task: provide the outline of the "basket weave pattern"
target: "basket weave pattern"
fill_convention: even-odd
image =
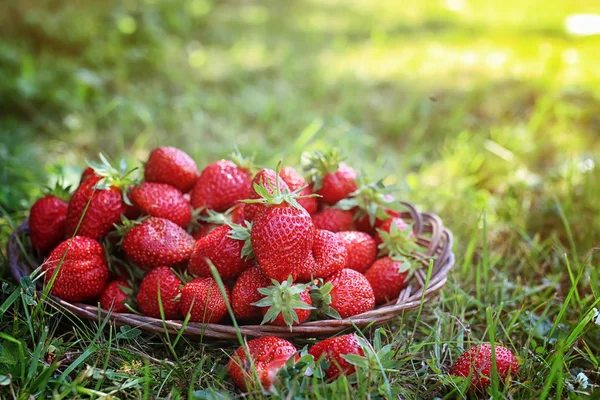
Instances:
[[[252,337],[272,335],[284,338],[295,337],[316,337],[329,336],[354,326],[363,327],[370,324],[382,324],[392,319],[404,311],[420,307],[422,297],[424,302],[442,288],[446,281],[448,273],[454,263],[454,256],[452,252],[453,237],[451,232],[443,226],[441,219],[435,214],[418,212],[411,203],[401,203],[410,210],[402,214],[402,218],[413,224],[413,230],[417,238],[417,243],[422,250],[416,256],[423,267],[418,269],[397,298],[372,310],[346,319],[336,320],[332,319],[307,322],[293,327],[291,331],[288,326],[260,325],[239,325],[242,335]],[[97,320],[99,314],[103,318],[109,317],[117,325],[127,325],[151,332],[164,332],[166,327],[172,334],[181,330],[183,321],[167,321],[130,313],[113,313],[93,305],[67,302],[59,298],[51,296],[57,304],[84,319]],[[27,220],[11,236],[8,242],[7,251],[12,275],[18,283],[23,276],[29,275],[40,263],[35,258],[29,244],[29,226]],[[222,339],[236,339],[236,328],[232,325],[189,322],[185,328],[185,335],[200,336]],[[433,270],[425,291],[424,290],[430,259],[434,260]],[[19,240],[25,247],[26,254],[22,251]]]

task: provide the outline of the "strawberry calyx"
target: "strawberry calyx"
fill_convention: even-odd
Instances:
[[[94,185],[94,189],[104,190],[114,186],[122,192],[124,203],[131,206],[132,204],[128,197],[128,190],[130,186],[138,184],[138,181],[130,177],[130,175],[139,168],[128,169],[125,159],[120,159],[118,168],[114,167],[102,153],[99,153],[100,162],[86,160],[87,165],[93,169],[95,174],[103,178]]]
[[[304,209],[297,201],[299,199],[311,197],[318,197],[318,194],[304,195],[299,195],[308,185],[298,188],[291,193],[287,187],[281,188],[280,179],[280,174],[281,162],[279,162],[276,171],[276,182],[274,186],[271,182],[266,182],[261,178],[259,183],[254,183],[253,188],[260,197],[257,199],[252,199],[240,200],[244,203],[257,203],[267,205],[280,205],[286,203],[291,206],[298,209]]]
[[[341,319],[341,317],[337,310],[336,310],[330,306],[332,299],[330,294],[333,288],[333,284],[330,282],[324,283],[323,279],[317,279],[311,283],[311,292],[310,290],[311,300],[315,310],[313,313],[313,319],[318,319],[321,317],[326,317],[336,319]]]
[[[294,323],[299,323],[299,319],[295,309],[308,310],[315,309],[301,300],[301,294],[309,288],[310,284],[294,284],[291,275],[286,281],[280,282],[272,280],[273,285],[265,288],[259,288],[258,291],[266,297],[251,305],[259,307],[269,307],[262,320],[261,324],[272,322],[281,314],[286,324],[291,328]]]
[[[412,269],[413,267],[411,260],[415,260],[414,253],[419,250],[419,246],[417,245],[416,238],[412,233],[412,224],[408,224],[401,228],[396,223],[392,223],[389,232],[382,229],[376,229],[382,240],[382,242],[378,247],[380,256],[389,256],[392,260],[402,262],[398,273],[402,273]]]
[[[247,157],[242,155],[240,151],[236,148],[230,156],[231,160],[232,161],[241,168],[244,169],[253,175],[258,172],[260,168],[255,164],[254,159],[254,155]]]
[[[248,260],[254,259],[255,257],[250,238],[250,235],[252,227],[252,223],[248,221],[244,221],[244,224],[237,224],[230,222],[225,223],[232,229],[228,236],[233,239],[243,241],[244,245],[241,252],[241,258]]]
[[[382,179],[376,182],[370,182],[365,179],[361,179],[358,190],[350,194],[350,197],[343,199],[336,203],[335,207],[344,210],[350,210],[357,209],[354,216],[355,220],[368,216],[370,227],[374,226],[376,220],[386,220],[391,218],[387,211],[400,211],[403,206],[390,195],[390,188],[384,184]]]
[[[46,186],[42,188],[42,193],[45,195],[50,195],[55,197],[66,202],[68,202],[71,196],[71,185],[65,186],[61,176],[59,177],[53,186]]]
[[[313,190],[317,191],[322,188],[323,180],[324,176],[330,173],[335,173],[339,168],[340,163],[346,159],[337,148],[331,148],[325,151],[315,151],[311,153],[304,153],[301,157],[303,169],[307,174],[310,182],[313,184]]]

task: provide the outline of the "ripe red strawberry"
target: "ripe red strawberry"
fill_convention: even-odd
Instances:
[[[396,218],[389,219],[382,222],[379,226],[375,235],[375,240],[378,246],[383,243],[382,234],[381,236],[380,231],[391,233],[392,228],[392,224],[395,224],[398,229],[402,231],[408,230],[408,236],[414,238],[414,234],[411,231],[411,226],[405,222],[402,218],[398,217],[394,217]]]
[[[260,288],[265,288],[271,285],[271,281],[264,273],[260,267],[256,266],[252,266],[243,272],[237,279],[231,293],[231,303],[234,314],[237,319],[250,319],[259,317],[262,314],[260,308],[252,304],[257,302],[264,297],[258,290]]]
[[[231,222],[235,223],[236,224],[242,224],[245,220],[245,216],[244,212],[246,204],[237,204],[233,209],[230,214],[231,218]]]
[[[376,258],[377,254],[377,245],[374,239],[367,233],[355,231],[348,231],[344,232],[340,232],[336,235],[344,242],[347,252],[346,264],[345,267],[363,273],[372,265]]]
[[[129,292],[132,290],[130,285],[124,280],[114,280],[107,285],[100,297],[100,304],[103,309],[110,310],[115,313],[122,313],[129,312],[125,304],[129,299]]]
[[[191,194],[191,203],[192,207],[196,208],[210,209],[219,212],[223,212],[234,206],[239,201],[247,198],[249,194],[251,186],[250,172],[246,169],[229,160],[221,160],[207,166],[201,173],[195,184]]]
[[[119,223],[121,215],[126,211],[126,205],[123,200],[123,195],[121,189],[115,186],[111,186],[105,189],[94,188],[103,178],[97,174],[85,180],[76,190],[69,202],[68,206],[66,222],[66,232],[67,236],[71,236],[75,233],[79,236],[86,236],[95,239],[101,239],[114,228],[114,224]],[[85,215],[78,229],[77,228],[80,220],[85,211]]]
[[[65,227],[68,204],[64,201],[57,197],[49,194],[36,201],[33,205],[30,212],[29,223],[32,246],[43,255],[58,245],[65,237]]]
[[[127,205],[125,201],[124,190],[134,182],[128,177],[131,171],[127,171],[126,163],[122,162],[119,170],[111,166],[106,158],[100,153],[101,163],[90,163],[94,170],[94,174],[83,181],[70,199],[67,212],[66,231],[67,236],[73,236],[76,232],[77,236],[87,236],[98,240],[114,229],[114,225],[120,223],[121,215],[127,212]]]
[[[334,232],[350,231],[355,229],[353,219],[353,213],[350,211],[333,208],[327,208],[312,217],[315,228],[318,229],[328,230]]]
[[[357,230],[371,234],[374,234],[377,228],[380,228],[383,223],[390,220],[392,218],[399,218],[401,214],[399,211],[389,209],[385,209],[385,213],[389,216],[382,219],[376,218],[372,226],[369,216],[362,214],[358,208],[354,210],[358,217],[355,221],[355,223]]]
[[[245,246],[249,237],[249,229],[238,225],[233,228],[227,225],[222,225],[198,240],[195,245],[188,266],[188,272],[198,277],[212,277],[207,258],[213,263],[223,280],[227,280],[235,278],[246,269],[248,265],[247,260],[251,253],[251,249]]]
[[[197,278],[184,285],[179,305],[180,311],[183,316],[190,314],[190,321],[194,322],[215,323],[219,322],[227,313],[226,301],[222,296],[217,283],[213,278]],[[229,289],[225,286],[224,288],[228,298],[230,297]]]
[[[152,151],[145,166],[144,177],[147,182],[152,182],[169,184],[184,193],[188,192],[194,185],[198,176],[196,164],[192,158],[182,150],[172,147],[159,147]]]
[[[364,274],[374,291],[376,304],[384,303],[397,298],[400,292],[405,285],[405,281],[408,274],[408,266],[401,261],[396,261],[389,257],[383,257],[374,262],[373,264]]]
[[[103,247],[96,240],[85,237],[77,236],[61,243],[53,250],[45,261],[42,267],[46,284],[50,282],[55,272],[56,268],[60,266],[50,293],[70,302],[84,302],[96,300],[100,295],[108,283],[109,273]]]
[[[364,352],[359,343],[355,334],[348,334],[326,339],[314,345],[309,349],[308,353],[312,355],[317,362],[320,359],[325,359],[331,365],[324,372],[329,380],[334,380],[343,374],[350,375],[356,372],[355,366],[345,360],[341,355],[354,354],[364,357]]]
[[[267,276],[280,282],[285,280],[291,275],[294,281],[297,277],[300,269],[312,249],[314,234],[314,227],[309,214],[302,207],[296,207],[284,204],[270,206],[255,220],[251,230],[251,244],[258,263]]]
[[[86,167],[82,172],[80,179],[80,184],[86,180],[94,175],[95,175],[94,170],[92,167]]]
[[[272,195],[278,180],[280,189],[283,192],[290,189],[280,176],[277,180],[277,173],[271,169],[263,169],[256,174],[252,181],[252,187],[247,198],[253,200],[260,199],[262,196],[255,190],[255,186],[264,187]],[[248,221],[254,221],[254,219],[266,209],[266,205],[259,203],[246,203],[244,209],[244,218]]]
[[[304,157],[305,167],[309,174],[313,185],[313,190],[318,194],[322,196],[321,200],[327,204],[332,205],[345,198],[358,189],[355,170],[342,162],[343,159],[337,150],[331,150],[326,152],[320,152],[318,151]]]
[[[324,283],[330,283],[334,286],[330,293],[331,299],[330,307],[337,311],[342,318],[346,318],[372,310],[375,304],[375,296],[373,290],[364,275],[354,270],[344,268],[326,279]]]
[[[227,366],[227,372],[238,387],[245,391],[257,390],[258,386],[254,379],[257,375],[264,390],[271,390],[276,380],[277,372],[283,367],[290,357],[300,358],[296,353],[296,349],[293,344],[283,339],[272,336],[266,336],[248,341],[244,347],[238,348],[231,358]],[[250,355],[251,360],[248,360],[246,354]]]
[[[313,258],[315,262],[312,265],[312,269],[301,269],[297,279],[306,281],[317,278],[325,278],[340,270],[345,267],[347,255],[346,246],[338,234],[325,230],[315,230],[314,240],[312,250]]]
[[[288,185],[290,191],[295,191],[302,187],[306,187],[298,194],[301,196],[309,196],[313,194],[312,189],[307,184],[306,180],[291,166],[281,168],[280,175],[281,179]],[[318,202],[317,197],[305,197],[297,200],[300,205],[310,214],[312,215],[316,213],[318,208]]]
[[[145,182],[131,189],[130,198],[133,204],[144,214],[167,219],[184,228],[189,224],[191,217],[191,211],[190,207],[179,190],[167,184],[157,183]]]
[[[172,266],[181,262],[187,261],[190,257],[194,247],[195,242],[192,236],[187,233],[184,229],[172,222],[166,219],[154,217],[150,217],[128,231],[123,238],[122,247],[124,252],[131,261],[143,269],[150,269],[161,265]]]
[[[451,367],[450,374],[455,376],[466,377],[471,376],[471,384],[473,388],[482,390],[490,384],[492,364],[492,350],[490,344],[486,343],[479,346],[474,346],[460,356]],[[516,374],[519,369],[518,361],[509,349],[499,346],[495,346],[496,368],[498,376],[501,381],[505,381],[509,374]]]
[[[182,282],[168,266],[159,266],[148,272],[141,282],[137,296],[138,307],[143,314],[150,317],[161,318],[159,302],[159,293],[165,319],[177,319],[181,317],[179,310],[179,297],[181,293]]]

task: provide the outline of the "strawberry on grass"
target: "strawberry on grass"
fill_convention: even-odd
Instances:
[[[482,390],[490,384],[493,363],[492,360],[492,348],[489,342],[473,347],[466,351],[455,361],[450,370],[450,375],[461,377],[470,377],[471,388],[478,390]],[[501,346],[495,346],[496,369],[499,380],[503,383],[510,374],[516,374],[519,369],[518,361],[509,349]]]
[[[248,392],[254,390],[258,390],[261,385],[263,389],[269,391],[275,386],[278,371],[282,368],[291,357],[299,358],[297,351],[293,344],[286,340],[272,336],[266,336],[255,339],[249,341],[235,351],[227,365],[227,373],[239,388]]]
[[[354,333],[345,335],[329,338],[315,344],[309,349],[308,353],[312,355],[316,361],[325,360],[330,365],[324,370],[326,377],[330,380],[335,380],[341,375],[350,375],[356,372],[356,367],[343,357],[352,354],[363,356],[365,355],[357,337]]]

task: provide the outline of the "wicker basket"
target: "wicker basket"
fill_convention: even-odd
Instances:
[[[417,255],[423,267],[417,270],[407,287],[402,290],[398,298],[367,312],[346,319],[336,320],[323,320],[307,322],[293,327],[291,331],[289,327],[268,325],[239,325],[242,335],[253,337],[272,335],[286,338],[293,337],[316,337],[329,336],[355,326],[362,327],[371,324],[382,324],[392,319],[404,311],[419,307],[422,298],[426,301],[445,284],[448,273],[454,263],[454,256],[452,252],[453,237],[451,232],[443,226],[441,219],[435,214],[418,212],[414,206],[409,203],[403,203],[410,211],[403,213],[402,218],[412,221],[418,244],[423,250]],[[85,319],[97,320],[99,315],[104,318],[109,315],[116,325],[128,325],[149,332],[165,332],[165,327],[173,334],[181,330],[183,321],[167,321],[129,313],[112,313],[93,305],[77,303],[73,304],[52,296],[53,300],[62,307]],[[30,232],[27,220],[10,237],[7,247],[8,256],[12,275],[17,282],[39,266],[39,260],[34,260],[28,237]],[[184,334],[192,336],[201,336],[222,339],[233,339],[237,337],[234,325],[217,324],[187,323]],[[432,257],[434,261],[433,271],[423,296],[423,291],[428,267]],[[26,249],[24,254],[18,240]]]

